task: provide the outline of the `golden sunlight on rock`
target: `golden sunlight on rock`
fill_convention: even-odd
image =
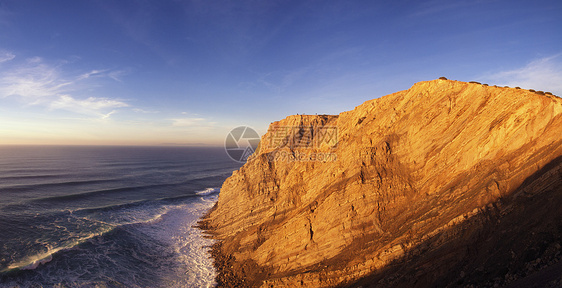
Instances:
[[[267,134],[262,137],[260,148],[244,166],[225,181],[216,206],[202,223],[219,242],[213,249],[221,285],[308,287],[356,286],[410,287],[506,285],[512,283],[519,285],[537,273],[556,266],[560,256],[562,188],[562,99],[552,95],[542,95],[526,90],[485,86],[480,84],[438,79],[414,84],[410,89],[365,102],[353,110],[338,115],[294,115],[272,124]],[[559,266],[554,274],[561,275]],[[299,131],[288,131],[296,126]]]

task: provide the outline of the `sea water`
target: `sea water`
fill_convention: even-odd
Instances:
[[[9,146],[0,146],[0,287],[213,287],[215,272],[207,250],[213,241],[202,236],[201,231],[192,227],[197,221],[216,201],[221,183],[241,165],[229,159],[222,148],[159,147]]]

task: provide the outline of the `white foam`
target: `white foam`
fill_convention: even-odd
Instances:
[[[22,267],[21,270],[32,270],[36,269],[39,265],[44,264],[49,262],[53,259],[52,257],[52,253],[47,253],[46,256],[44,258],[34,261],[26,266]],[[45,255],[45,254],[41,255],[36,256],[36,258],[40,258],[40,257]]]
[[[167,244],[174,251],[176,265],[173,265],[172,271],[163,271],[162,275],[158,275],[162,282],[162,287],[214,287],[216,284],[215,280],[216,272],[209,254],[209,246],[213,244],[214,240],[204,238],[200,230],[191,226],[196,225],[201,216],[213,206],[217,199],[217,195],[201,197],[201,201],[190,203],[167,206],[168,211],[157,224],[146,226],[142,228],[143,232]]]
[[[204,238],[200,230],[193,227],[204,213],[208,211],[217,201],[218,195],[202,195],[194,201],[162,206],[155,209],[145,209],[148,207],[139,207],[106,217],[106,215],[89,215],[80,217],[72,216],[87,223],[95,223],[98,232],[67,240],[58,247],[50,247],[46,242],[44,253],[38,253],[12,264],[0,273],[13,269],[32,270],[52,260],[54,254],[62,250],[70,249],[98,235],[102,235],[115,228],[133,224],[130,228],[133,236],[136,232],[149,236],[149,238],[140,237],[139,239],[153,239],[168,248],[170,258],[163,258],[172,262],[163,262],[162,268],[153,270],[158,281],[157,287],[212,287],[216,286],[215,278],[216,274],[208,247],[213,244],[214,240]],[[70,275],[74,271],[67,271],[64,278],[67,283],[74,283],[78,286],[85,284],[85,279],[81,279],[79,275]],[[104,275],[107,279],[118,278],[108,273]],[[135,281],[124,284],[128,286],[136,286]],[[59,275],[53,279],[54,282],[61,281]],[[96,216],[103,219],[92,219]],[[215,189],[207,193],[215,193]]]
[[[198,195],[209,195],[214,193],[218,191],[220,189],[218,188],[207,188],[204,190],[194,192]]]
[[[105,233],[113,229],[113,227],[108,227],[96,233],[92,233],[82,237],[69,241],[61,246],[53,248],[51,247],[47,247],[47,251],[42,253],[37,254],[26,257],[19,261],[11,264],[6,268],[0,271],[1,272],[5,272],[16,269],[25,270],[32,270],[36,269],[39,265],[49,263],[53,258],[53,254],[63,250],[71,249],[88,240],[94,237]]]
[[[204,237],[201,230],[193,227],[204,213],[209,210],[216,201],[216,197],[212,197],[213,201],[203,202],[190,209],[193,217],[190,217],[189,222],[184,225],[180,235],[176,235],[175,239],[176,248],[185,264],[191,268],[185,272],[187,284],[192,287],[214,287],[216,284],[215,279],[216,273],[211,256],[210,258],[209,248],[215,241]]]

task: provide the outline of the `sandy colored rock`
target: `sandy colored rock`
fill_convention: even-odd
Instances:
[[[203,222],[220,244],[213,248],[220,274],[219,282],[226,287],[231,283],[255,287],[295,287],[368,286],[372,285],[421,287],[471,285],[508,285],[530,276],[523,264],[540,257],[549,259],[552,264],[533,263],[538,267],[555,267],[559,257],[562,218],[558,208],[562,203],[562,99],[518,89],[494,87],[449,80],[435,80],[415,84],[410,89],[365,102],[353,110],[336,115],[297,115],[272,123],[267,134],[262,137],[260,148],[247,163],[224,182],[217,205]],[[283,137],[278,127],[299,127],[297,132]]]

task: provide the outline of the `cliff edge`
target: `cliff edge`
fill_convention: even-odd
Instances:
[[[273,123],[261,140],[259,149],[246,164],[224,182],[216,205],[201,223],[218,242],[212,250],[219,272],[219,286],[275,287],[284,286],[326,287],[343,286],[419,287],[446,286],[498,286],[527,287],[524,283],[561,285],[562,193],[562,98],[521,89],[494,87],[479,84],[440,79],[416,83],[410,89],[365,102],[353,110],[336,115],[295,115]]]

